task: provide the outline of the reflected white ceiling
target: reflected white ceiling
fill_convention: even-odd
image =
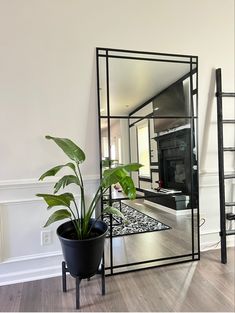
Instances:
[[[127,59],[111,58],[109,61],[109,76],[110,108],[110,115],[127,115],[136,108],[154,96],[179,79],[190,71],[190,65],[186,63],[179,63],[159,61],[151,61]],[[106,115],[106,99],[107,95],[106,90],[106,79],[105,58],[100,58],[99,64],[100,70],[100,89],[101,115]]]

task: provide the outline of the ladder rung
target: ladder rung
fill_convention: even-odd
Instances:
[[[230,207],[231,206],[235,206],[235,202],[225,202],[225,206]]]
[[[216,95],[217,97],[221,96],[222,97],[235,97],[235,93],[231,92],[217,92]]]
[[[223,92],[222,95],[222,97],[235,97],[235,93],[231,92]]]
[[[235,122],[235,120],[222,120],[223,123],[234,124]]]
[[[224,175],[224,179],[231,179],[235,178],[235,173],[231,174],[228,174]]]
[[[235,151],[235,147],[227,147],[222,149],[225,151],[227,151],[231,152]]]
[[[231,221],[234,220],[235,220],[235,213],[227,213],[226,215],[226,219]]]
[[[235,229],[233,230],[227,230],[226,233],[227,236],[231,235],[235,235]]]

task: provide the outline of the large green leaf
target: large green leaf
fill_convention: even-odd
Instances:
[[[108,169],[106,169],[103,173],[103,178],[101,182],[102,186],[105,188],[107,188],[114,184],[118,183],[119,182],[128,175],[128,172],[135,171],[136,171],[143,165],[141,165],[137,163],[131,163],[127,165],[121,165],[114,168]]]
[[[136,171],[138,171],[140,167],[144,166],[138,163],[129,163],[131,164],[123,165],[123,167],[124,169],[129,172]]]
[[[74,197],[73,194],[69,193],[65,193],[60,195],[42,194],[38,194],[35,196],[42,197],[47,204],[49,209],[55,206],[64,206],[69,207],[71,201],[74,201]]]
[[[41,176],[39,179],[40,180],[42,180],[46,177],[51,176],[55,176],[59,170],[61,170],[63,168],[68,166],[69,167],[75,172],[75,166],[74,164],[70,162],[71,163],[68,163],[64,165],[59,165],[52,168],[43,174]]]
[[[64,152],[69,158],[78,163],[82,163],[85,159],[85,154],[82,150],[82,149],[77,146],[72,140],[65,138],[61,138],[49,136],[46,136],[46,139],[52,139]]]
[[[129,176],[124,177],[120,182],[119,182],[121,186],[123,191],[128,197],[128,198],[132,200],[136,198],[136,189],[133,181],[131,177]]]
[[[45,227],[46,227],[51,224],[57,221],[68,218],[71,218],[71,213],[68,211],[64,209],[60,209],[62,210],[58,210],[53,213],[49,218],[44,226]]]
[[[107,213],[105,214],[111,214],[116,216],[117,217],[123,218],[123,219],[125,218],[122,212],[116,208],[109,206],[108,206],[104,208],[103,213],[103,214]]]
[[[117,183],[124,177],[128,174],[123,168],[123,166],[118,166],[118,167],[110,169],[106,169],[103,173],[103,177],[102,182],[101,181],[102,186],[106,188],[111,186],[112,185]]]
[[[73,175],[67,175],[63,177],[55,184],[54,189],[54,193],[57,193],[61,187],[64,188],[69,185],[73,183],[78,185],[79,187],[80,185],[80,181],[78,177]]]

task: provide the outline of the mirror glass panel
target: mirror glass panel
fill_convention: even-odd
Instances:
[[[156,54],[123,52],[106,49],[101,53],[97,49],[99,105],[100,131],[100,142],[102,169],[132,162],[139,162],[144,166],[137,172],[133,172],[131,176],[137,189],[137,198],[131,202],[122,192],[121,188],[118,184],[114,185],[103,199],[103,205],[111,205],[121,210],[125,216],[126,221],[113,217],[103,217],[109,225],[109,234],[106,239],[105,250],[105,262],[106,272],[111,274],[136,269],[189,260],[198,259],[199,255],[198,238],[199,234],[198,227],[198,194],[197,141],[197,57]]]
[[[144,59],[135,59],[140,55],[136,54],[130,55],[125,59],[123,55],[112,57],[111,55],[107,64],[105,56],[99,58],[100,100],[100,114],[104,116],[107,114],[107,106],[106,70],[108,65],[109,96],[109,102],[110,116],[127,116],[145,103],[154,100],[153,107],[156,115],[176,115],[185,116],[190,115],[191,105],[191,100],[189,96],[190,82],[189,75],[194,73],[196,69],[196,63],[190,63],[190,59],[185,58],[181,61],[178,59],[171,62],[162,56],[160,60],[158,58],[146,60]],[[145,111],[139,111],[138,116],[145,116]],[[173,96],[177,102],[177,105],[171,102]]]

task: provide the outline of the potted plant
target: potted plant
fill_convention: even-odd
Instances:
[[[108,168],[103,171],[103,176],[95,194],[88,206],[85,200],[85,190],[80,166],[85,160],[85,154],[71,139],[46,136],[46,139],[53,140],[63,151],[69,158],[71,162],[61,165],[55,166],[43,174],[39,179],[40,181],[49,176],[54,176],[63,168],[68,168],[71,173],[60,178],[54,186],[54,194],[37,194],[37,196],[43,198],[48,206],[48,210],[53,208],[64,207],[56,210],[52,213],[44,226],[45,227],[57,221],[65,219],[70,219],[57,228],[57,234],[60,240],[65,261],[70,274],[75,277],[88,278],[92,276],[97,272],[102,256],[104,248],[104,241],[108,226],[100,219],[101,215],[97,218],[92,217],[95,211],[101,198],[112,185],[118,183],[121,185],[123,192],[127,195],[130,200],[136,198],[136,190],[132,178],[128,175],[132,171],[136,171],[142,166],[137,163],[132,163],[125,165],[116,166],[115,168]],[[67,192],[58,194],[59,190],[71,184],[76,184],[80,190],[80,205],[76,202],[74,194]],[[122,213],[117,209],[107,205],[104,209],[102,213],[114,214],[118,216],[123,217]]]

